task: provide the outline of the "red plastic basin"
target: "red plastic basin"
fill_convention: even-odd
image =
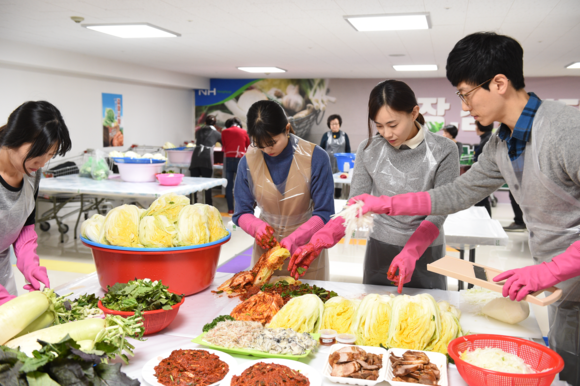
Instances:
[[[179,308],[185,301],[185,297],[183,297],[180,303],[174,305],[171,310],[161,310],[147,311],[143,312],[144,335],[149,335],[161,331],[170,325],[177,315]],[[97,306],[106,314],[119,315],[126,318],[134,315],[134,312],[118,311],[109,309],[104,306],[100,299]]]
[[[112,286],[117,283],[125,283],[137,279],[143,279],[160,280],[174,292],[188,296],[204,290],[213,282],[222,244],[230,240],[230,234],[223,239],[213,243],[188,247],[159,249],[151,248],[128,248],[107,246],[94,243],[84,238],[80,238],[87,247],[91,248],[97,272],[100,285],[106,291],[107,285]]]

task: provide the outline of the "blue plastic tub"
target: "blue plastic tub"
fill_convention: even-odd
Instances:
[[[348,161],[350,165],[350,169],[354,168],[354,162],[356,157],[356,153],[334,153],[335,158],[336,156],[338,169],[342,172],[344,172],[344,163]]]

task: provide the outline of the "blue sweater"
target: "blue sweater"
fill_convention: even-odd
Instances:
[[[321,218],[326,224],[334,213],[334,184],[330,162],[328,154],[320,147],[316,146],[312,154],[310,192],[314,205],[313,214]],[[233,222],[238,225],[238,220],[240,216],[247,213],[254,214],[254,210],[255,198],[248,183],[248,167],[245,155],[240,161],[237,174],[234,188],[235,202],[235,213],[233,217]],[[277,156],[273,157],[263,154],[267,166],[269,170],[274,183],[279,187],[287,178],[292,162],[294,150],[289,141],[287,147]]]

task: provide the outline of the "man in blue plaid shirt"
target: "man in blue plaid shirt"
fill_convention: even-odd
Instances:
[[[507,36],[483,32],[467,36],[458,42],[449,55],[446,68],[447,77],[456,88],[464,111],[468,111],[484,127],[496,121],[501,123],[498,133],[489,139],[477,161],[470,170],[451,183],[426,192],[411,193],[371,200],[362,210],[383,214],[410,215],[447,215],[467,208],[489,195],[506,183],[522,210],[524,220],[529,231],[529,243],[534,265],[505,272],[492,279],[497,282],[505,281],[503,295],[517,301],[524,300],[528,294],[547,289],[555,285],[563,290],[562,299],[548,306],[550,324],[549,345],[564,358],[565,366],[559,377],[573,385],[580,385],[580,246],[580,114],[579,110],[557,102],[540,100],[535,94],[526,92],[523,71],[523,49],[517,41]],[[353,198],[364,201],[363,197]]]

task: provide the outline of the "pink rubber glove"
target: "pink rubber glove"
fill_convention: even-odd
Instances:
[[[563,253],[554,257],[551,262],[544,262],[540,264],[507,271],[500,274],[492,279],[496,282],[507,280],[504,285],[502,293],[504,297],[510,297],[511,300],[522,301],[528,294],[548,288],[564,281],[580,275],[580,240],[574,243]]]
[[[0,285],[0,305],[1,305],[15,298],[17,297],[15,296],[10,294],[4,287]]]
[[[378,214],[384,214],[393,216],[404,215],[427,215],[431,214],[431,202],[430,195],[426,192],[418,192],[416,193],[408,193],[397,195],[392,197],[386,196],[382,196],[378,197],[367,194],[363,194],[352,198],[347,202],[349,206],[359,201],[365,202],[362,208],[364,214],[371,212]]]
[[[439,235],[439,230],[437,226],[428,220],[424,220],[409,239],[402,250],[393,260],[387,273],[387,278],[395,283],[398,287],[398,293],[402,293],[403,285],[410,282],[416,265],[416,262]],[[395,275],[398,269],[399,274]]]
[[[14,250],[17,260],[17,267],[23,274],[26,281],[30,283],[22,287],[30,291],[35,290],[40,290],[40,282],[44,284],[46,288],[50,288],[50,283],[48,277],[46,268],[39,265],[39,258],[36,252],[38,237],[33,225],[28,225],[23,228],[14,244]]]
[[[309,243],[296,249],[289,262],[288,269],[293,277],[297,279],[305,274],[310,265],[320,254],[322,250],[329,248],[337,244],[345,235],[344,219],[341,217],[336,217],[328,222],[325,226],[314,234],[311,238]],[[298,268],[301,268],[302,273],[298,273]]]
[[[312,216],[312,217],[279,243],[284,248],[285,248],[293,254],[298,246],[302,246],[308,242],[314,234],[324,226],[324,221],[320,217],[316,216]]]
[[[245,232],[254,237],[258,245],[263,249],[270,249],[276,245],[277,241],[274,235],[274,229],[270,225],[263,221],[257,218],[252,214],[243,214],[238,220],[238,224]]]

